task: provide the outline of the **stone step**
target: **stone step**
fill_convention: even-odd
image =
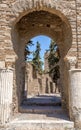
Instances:
[[[50,102],[46,103],[42,102],[43,103],[39,102],[40,103],[32,102],[28,102],[24,101],[23,104],[23,105],[27,105],[30,106],[28,105],[35,106],[61,106],[61,102],[49,103]]]
[[[57,102],[52,101],[48,101],[44,100],[46,101],[42,100],[44,101],[38,100],[40,101],[32,100],[33,101],[29,100],[24,100],[23,103],[23,105],[27,105],[30,106],[28,105],[35,106],[33,105],[38,106],[61,106],[61,101],[55,101]]]
[[[69,121],[62,120],[58,121],[48,120],[15,120],[11,122],[10,127],[6,130],[74,130],[74,123]]]
[[[42,114],[41,112],[41,114],[37,113],[39,114],[35,113],[29,113],[31,114],[27,113],[19,113],[14,116],[13,119],[5,129],[2,130],[74,130],[74,123],[70,121],[66,113],[60,108],[57,108],[56,106],[55,111],[56,109],[55,113],[46,113]],[[61,110],[60,112],[58,111]]]
[[[22,104],[25,105],[29,105],[34,106],[32,105],[43,106],[61,106],[61,98],[62,97],[58,96],[57,97],[53,95],[52,96],[40,95],[42,96],[37,96],[29,98],[24,100]]]
[[[56,113],[61,114],[65,112],[60,108],[62,107],[56,106],[57,107],[51,106],[37,106],[33,105],[35,106],[29,106],[24,105],[20,106],[20,112],[23,113],[37,113],[41,114],[50,113]]]

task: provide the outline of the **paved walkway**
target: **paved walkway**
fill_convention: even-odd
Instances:
[[[56,106],[56,110],[55,113],[39,114],[36,113],[32,114],[34,113],[29,114],[25,113],[21,113],[17,115],[16,116],[10,124],[9,129],[7,130],[74,130],[74,123],[70,121],[66,113],[67,112],[65,112],[60,108],[62,107],[57,108]]]
[[[60,102],[61,102],[61,99],[59,95],[39,95],[41,96],[31,97],[27,100],[26,99],[23,105],[22,103],[21,109],[20,107],[22,113],[19,113],[14,116],[12,121],[10,122],[9,126],[5,129],[3,130],[74,130],[74,123],[69,120],[69,117],[68,117],[66,112],[62,110],[61,106],[54,106],[53,104]],[[47,105],[51,104],[50,105],[50,106]],[[28,105],[29,104],[31,105]]]

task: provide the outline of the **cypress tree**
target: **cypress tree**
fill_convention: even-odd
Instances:
[[[43,62],[41,60],[40,53],[41,49],[40,44],[37,40],[36,49],[34,53],[33,52],[33,57],[32,61],[33,65],[37,71],[41,73],[42,71],[42,66]]]
[[[49,73],[55,83],[57,82],[58,78],[60,78],[60,73],[59,69],[60,69],[59,65],[57,63],[59,62],[60,58],[60,54],[59,49],[56,43],[52,40],[51,41],[49,48],[49,54],[48,59],[49,69]]]
[[[30,40],[26,43],[24,55],[25,55],[25,60],[28,60],[29,59],[29,55],[33,52],[31,52],[30,53],[29,46],[33,46],[34,45],[32,41]]]

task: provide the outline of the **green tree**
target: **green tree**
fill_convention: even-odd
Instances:
[[[49,73],[55,83],[57,83],[58,78],[60,78],[60,69],[59,71],[60,68],[58,64],[57,63],[59,62],[60,58],[60,54],[59,49],[56,43],[52,40],[51,41],[49,48],[49,54],[48,59],[49,69]]]
[[[42,68],[43,62],[41,60],[40,53],[41,49],[40,44],[37,40],[36,49],[34,53],[33,52],[33,57],[32,61],[33,65],[38,72],[42,72]]]
[[[49,47],[49,54],[48,58],[49,66],[50,70],[56,63],[58,63],[60,57],[59,56],[57,52],[57,50],[58,46],[56,44],[52,39]]]
[[[26,43],[24,55],[25,55],[25,60],[28,60],[29,59],[29,55],[33,52],[31,52],[30,53],[29,46],[33,46],[34,45],[32,41],[30,40]]]

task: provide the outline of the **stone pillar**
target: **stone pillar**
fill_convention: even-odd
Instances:
[[[12,97],[13,83],[13,70],[11,69],[0,69],[0,124],[4,125],[5,123],[9,122],[12,112]]]
[[[71,69],[73,70],[69,70],[69,105],[70,119],[74,121],[75,121],[75,126],[79,127],[80,129],[81,127],[81,69]]]
[[[66,65],[65,69],[66,69],[64,73],[66,77],[66,80],[65,85],[67,85],[66,92],[66,96],[65,94],[66,98],[66,102],[64,103],[66,103],[66,107],[68,111],[68,113],[70,113],[69,110],[69,98],[70,94],[69,91],[70,93],[69,84],[69,70],[72,70],[76,68],[77,60],[77,58],[76,57],[68,56],[70,57],[65,57],[65,60],[64,58]]]
[[[66,61],[67,64],[69,75],[68,74],[69,78],[69,84],[68,88],[69,96],[69,113],[70,119],[74,121],[75,122],[75,126],[76,128],[80,128],[81,130],[81,69],[77,69],[76,66],[77,62],[77,58],[75,57],[67,57],[67,63]]]
[[[64,60],[66,64],[67,68],[67,70],[74,69],[76,68],[77,60],[77,58],[76,57],[68,56],[70,57],[65,57]]]

